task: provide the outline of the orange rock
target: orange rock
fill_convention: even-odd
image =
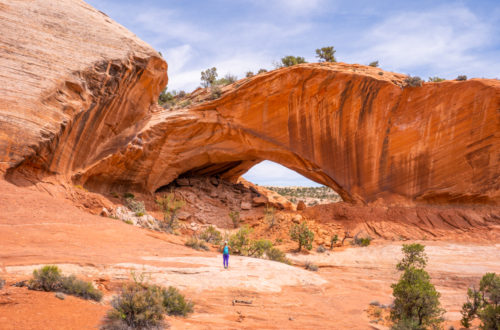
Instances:
[[[300,200],[297,204],[297,211],[301,211],[306,209],[306,203],[305,205],[304,201]]]

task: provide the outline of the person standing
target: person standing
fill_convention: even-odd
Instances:
[[[229,255],[229,248],[228,243],[229,242],[225,241],[223,249],[223,264],[225,269],[229,268],[228,267]]]

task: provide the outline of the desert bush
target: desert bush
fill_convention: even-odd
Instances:
[[[428,81],[431,82],[441,82],[445,80],[446,79],[442,78],[436,76],[434,77],[429,77]]]
[[[426,257],[423,246],[419,244],[412,244],[408,245],[404,245],[402,250],[404,255],[403,259],[397,264],[396,268],[404,271],[397,283],[391,285],[395,299],[393,303],[394,306],[391,311],[391,317],[394,322],[394,329],[426,329],[432,327],[438,327],[443,321],[442,315],[444,311],[440,306],[439,298],[440,294],[430,282],[430,276],[424,269]]]
[[[200,235],[200,239],[212,244],[220,244],[222,240],[222,236],[221,232],[217,230],[214,226],[211,225],[205,229]]]
[[[85,299],[89,299],[97,301],[101,300],[103,296],[102,292],[94,287],[91,282],[87,282],[76,278],[74,275],[71,275],[66,277],[62,277],[61,282],[62,291],[67,294],[77,296]]]
[[[262,68],[258,70],[257,74],[265,73],[269,71],[263,68]]]
[[[408,76],[404,81],[406,84],[406,86],[413,87],[421,87],[423,82],[421,78],[417,76],[411,77],[413,76]]]
[[[296,56],[298,57],[292,56],[286,56],[282,58],[281,59],[281,67],[288,67],[299,64],[304,63],[306,63],[304,57]]]
[[[126,200],[126,204],[129,209],[134,212],[137,217],[142,216],[147,213],[146,212],[145,206],[143,201],[136,200],[133,198],[127,198]]]
[[[266,255],[269,260],[271,260],[284,263],[286,264],[290,264],[290,260],[287,259],[285,253],[280,250],[277,248],[274,247],[266,251]]]
[[[171,286],[167,288],[169,289],[162,288],[163,304],[165,310],[168,315],[172,315],[187,316],[188,314],[193,312],[193,308],[194,304],[190,301],[186,301],[185,297],[181,294],[177,288]]]
[[[213,67],[201,72],[201,83],[202,87],[206,88],[213,85],[214,84],[216,80],[218,75],[217,73],[217,69],[214,67]]]
[[[368,65],[372,67],[379,67],[379,62],[378,60],[376,61],[370,62]]]
[[[60,269],[54,265],[47,265],[33,271],[33,278],[29,281],[28,286],[29,289],[41,291],[55,291],[61,289],[61,281],[62,277]]]
[[[234,228],[238,228],[240,220],[240,215],[239,211],[233,211],[229,212],[229,217],[231,218],[233,225]]]
[[[159,223],[161,227],[168,232],[172,232],[175,228],[177,224],[176,222],[177,218],[177,213],[186,203],[182,200],[176,199],[174,193],[169,193],[168,195],[164,195],[156,198],[156,202],[160,208],[164,216],[163,222]]]
[[[338,239],[338,235],[336,234],[332,236],[330,242],[330,249],[331,251],[336,243],[337,243]]]
[[[354,244],[360,246],[364,247],[369,246],[372,240],[372,238],[368,236],[369,237],[358,237],[358,235],[357,234],[354,238]]]
[[[254,73],[252,71],[248,71],[247,73],[246,71],[245,77],[249,78],[254,76]]]
[[[211,86],[210,89],[210,100],[214,100],[220,98],[222,94],[222,91],[220,87],[218,86]]]
[[[237,76],[227,73],[223,78],[219,79],[214,82],[215,85],[221,85],[223,86],[231,84],[237,81],[238,80]]]
[[[100,328],[103,330],[141,329],[163,329],[164,325],[163,315],[165,312],[163,290],[157,286],[147,285],[140,283],[128,283],[122,289],[120,295],[114,297],[111,303],[112,308],[106,315],[103,326]]]
[[[185,245],[194,249],[199,250],[203,250],[208,251],[209,249],[205,242],[201,240],[198,240],[195,236],[191,236],[185,243]]]
[[[482,278],[480,282],[478,291],[474,288],[469,288],[467,294],[467,302],[463,304],[462,311],[462,318],[461,323],[465,328],[469,328],[473,319],[477,317],[481,322],[480,329],[500,329],[500,276],[493,273],[486,273]]]
[[[373,315],[377,318],[381,317],[382,313],[382,309],[379,307],[375,307],[373,310]]]
[[[229,241],[229,245],[231,249],[235,254],[246,255],[248,254],[248,250],[250,245],[250,241],[249,236],[252,231],[251,227],[246,226],[241,227],[236,233],[230,236]]]
[[[302,222],[300,225],[298,224],[293,225],[290,231],[290,236],[292,240],[298,242],[299,246],[298,247],[298,251],[300,252],[302,247],[304,247],[309,250],[313,249],[312,248],[312,243],[314,239],[314,232],[310,231],[306,223]]]
[[[250,245],[248,249],[248,256],[260,258],[261,257],[269,250],[273,248],[273,245],[271,241],[264,239],[260,239],[255,241],[251,241]]]
[[[411,267],[421,269],[425,268],[428,259],[426,253],[424,252],[425,246],[421,244],[417,243],[411,244],[403,244],[402,249],[403,255],[403,259],[398,263],[396,267],[399,271],[403,271]]]
[[[5,283],[6,283],[4,279],[0,278],[0,289],[2,289],[4,287]]]
[[[465,75],[460,75],[454,80],[461,81],[465,81],[467,80],[467,76]]]
[[[336,51],[335,51],[333,46],[328,46],[330,47],[323,47],[319,49],[316,49],[316,57],[318,57],[320,62],[336,62],[335,56],[334,55]]]
[[[316,251],[319,253],[324,253],[326,250],[323,245],[320,245],[318,246]]]
[[[319,267],[315,264],[310,261],[306,261],[305,264],[305,269],[307,270],[314,271],[318,271]]]
[[[125,199],[132,198],[132,199],[136,197],[135,196],[133,193],[127,192],[123,194],[123,196]]]

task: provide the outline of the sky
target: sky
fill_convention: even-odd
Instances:
[[[415,1],[329,0],[210,0],[200,1],[178,0],[149,0],[145,1],[117,0],[86,0],[92,5],[126,27],[163,54],[169,66],[168,71],[169,78],[168,89],[191,91],[200,85],[200,71],[216,66],[220,78],[229,73],[242,78],[247,71],[257,72],[260,68],[272,69],[281,57],[288,55],[303,56],[309,62],[316,62],[315,49],[327,46],[335,46],[337,62],[367,64],[378,59],[381,69],[427,78],[437,76],[451,80],[461,74],[470,77],[500,78],[500,0],[471,0],[455,1],[423,0]],[[293,172],[273,163],[265,161],[251,169],[244,177],[259,184],[282,185],[312,185],[313,183]],[[268,173],[274,173],[275,181]]]

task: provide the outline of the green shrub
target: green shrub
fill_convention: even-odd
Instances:
[[[257,74],[265,73],[268,72],[266,69],[262,68],[258,70]]]
[[[157,286],[147,285],[140,283],[128,283],[122,289],[120,295],[114,297],[111,303],[112,308],[107,314],[101,329],[106,330],[137,329],[163,329],[164,324],[163,315],[165,312],[163,290]]]
[[[434,77],[429,77],[428,81],[431,82],[441,82],[445,80],[446,79],[442,78],[436,76]]]
[[[477,317],[481,322],[480,329],[500,329],[500,276],[493,273],[486,273],[481,279],[478,291],[473,288],[469,288],[467,294],[468,298],[466,303],[464,303],[461,312],[463,317],[462,318],[461,323],[465,328],[469,328],[473,319]]]
[[[465,81],[467,80],[467,76],[465,75],[460,75],[454,80],[461,81]]]
[[[310,261],[306,261],[305,264],[305,268],[306,270],[315,271],[315,272],[318,271],[319,267],[315,264]]]
[[[62,278],[61,282],[62,290],[64,293],[84,298],[85,299],[89,299],[97,301],[101,300],[103,295],[102,292],[94,287],[91,282],[87,282],[76,278],[74,275],[70,275],[70,276]]]
[[[218,75],[217,73],[217,69],[214,67],[213,67],[201,72],[201,83],[202,87],[206,88],[213,85],[214,84],[216,80]]]
[[[210,88],[210,100],[214,100],[220,98],[222,94],[222,91],[220,87],[218,86],[213,86],[211,87]]]
[[[229,241],[229,245],[231,249],[235,254],[246,255],[248,254],[248,251],[250,244],[249,234],[253,231],[250,227],[246,226],[241,227],[236,233],[230,236]]]
[[[251,71],[247,71],[249,72],[246,72],[245,76],[248,78],[255,76],[253,75],[255,74]]]
[[[379,67],[379,62],[378,60],[376,61],[370,62],[368,65],[372,67]]]
[[[225,86],[233,83],[237,81],[237,76],[229,74],[226,74],[224,77],[214,82],[214,85],[220,85]]]
[[[290,264],[290,260],[287,259],[285,253],[280,250],[277,248],[274,247],[266,251],[266,255],[269,260],[280,262],[287,264]]]
[[[338,235],[336,234],[334,235],[333,235],[330,241],[330,250],[332,250],[334,246],[334,244],[336,244],[338,240]]]
[[[432,327],[438,327],[443,321],[442,315],[444,311],[440,306],[439,298],[440,294],[430,282],[430,276],[424,269],[426,257],[423,246],[419,244],[403,245],[404,258],[395,266],[399,270],[405,270],[398,282],[392,285],[394,300],[394,306],[391,311],[391,317],[394,322],[394,329],[426,329]]]
[[[33,271],[33,279],[30,280],[28,284],[29,289],[41,291],[55,291],[61,289],[61,279],[62,277],[60,269],[54,265],[46,265],[39,269]]]
[[[181,294],[177,288],[170,286],[168,289],[162,288],[163,301],[163,305],[167,314],[170,315],[174,315],[187,316],[188,313],[192,313],[194,304],[190,301],[186,301],[185,297]]]
[[[411,244],[403,244],[402,251],[404,255],[402,260],[398,263],[396,267],[399,271],[403,271],[411,267],[421,269],[425,268],[428,258],[424,251],[425,250],[425,246],[421,244],[417,243]]]
[[[198,240],[195,236],[191,236],[186,242],[185,245],[194,249],[199,250],[203,250],[208,251],[209,249],[207,245],[206,245],[204,241]]]
[[[123,197],[127,199],[129,198],[133,198],[131,199],[135,198],[135,195],[129,192],[127,192],[123,194]]]
[[[335,56],[334,55],[336,51],[333,46],[328,46],[330,47],[325,47],[318,49],[316,49],[316,57],[318,57],[320,62],[336,62]]]
[[[177,225],[177,213],[186,203],[182,200],[176,199],[174,193],[170,193],[156,198],[156,202],[163,214],[164,218],[160,225],[165,231],[169,232],[173,232]]]
[[[298,57],[292,56],[286,56],[282,58],[281,59],[281,67],[288,67],[299,64],[303,63],[307,63],[304,58],[305,57],[296,56]]]
[[[200,235],[200,239],[212,244],[220,244],[222,240],[222,236],[221,232],[217,230],[214,226],[211,225],[205,229]]]
[[[273,245],[271,241],[264,239],[260,239],[256,241],[251,241],[250,246],[248,249],[248,256],[260,258],[261,257],[269,250],[273,248]]]
[[[298,247],[298,251],[300,252],[303,245],[306,249],[311,250],[312,248],[312,243],[314,239],[314,232],[310,231],[306,223],[302,222],[299,226],[298,224],[293,225],[290,231],[290,236],[293,241],[297,241],[299,245]]]
[[[370,237],[358,237],[357,234],[354,238],[354,244],[360,246],[364,247],[369,246],[372,240],[372,238]]]
[[[316,251],[319,253],[324,253],[326,250],[323,245],[319,245],[321,246],[318,246]]]
[[[413,87],[421,87],[423,83],[422,79],[420,77],[416,76],[412,77],[413,76],[408,76],[404,81],[406,84],[406,86]]]
[[[231,218],[233,225],[234,228],[238,228],[240,220],[240,213],[237,211],[233,211],[229,212],[229,217]]]
[[[275,208],[272,206],[266,205],[265,218],[265,220],[268,224],[270,228],[273,228],[276,223],[276,215]]]

